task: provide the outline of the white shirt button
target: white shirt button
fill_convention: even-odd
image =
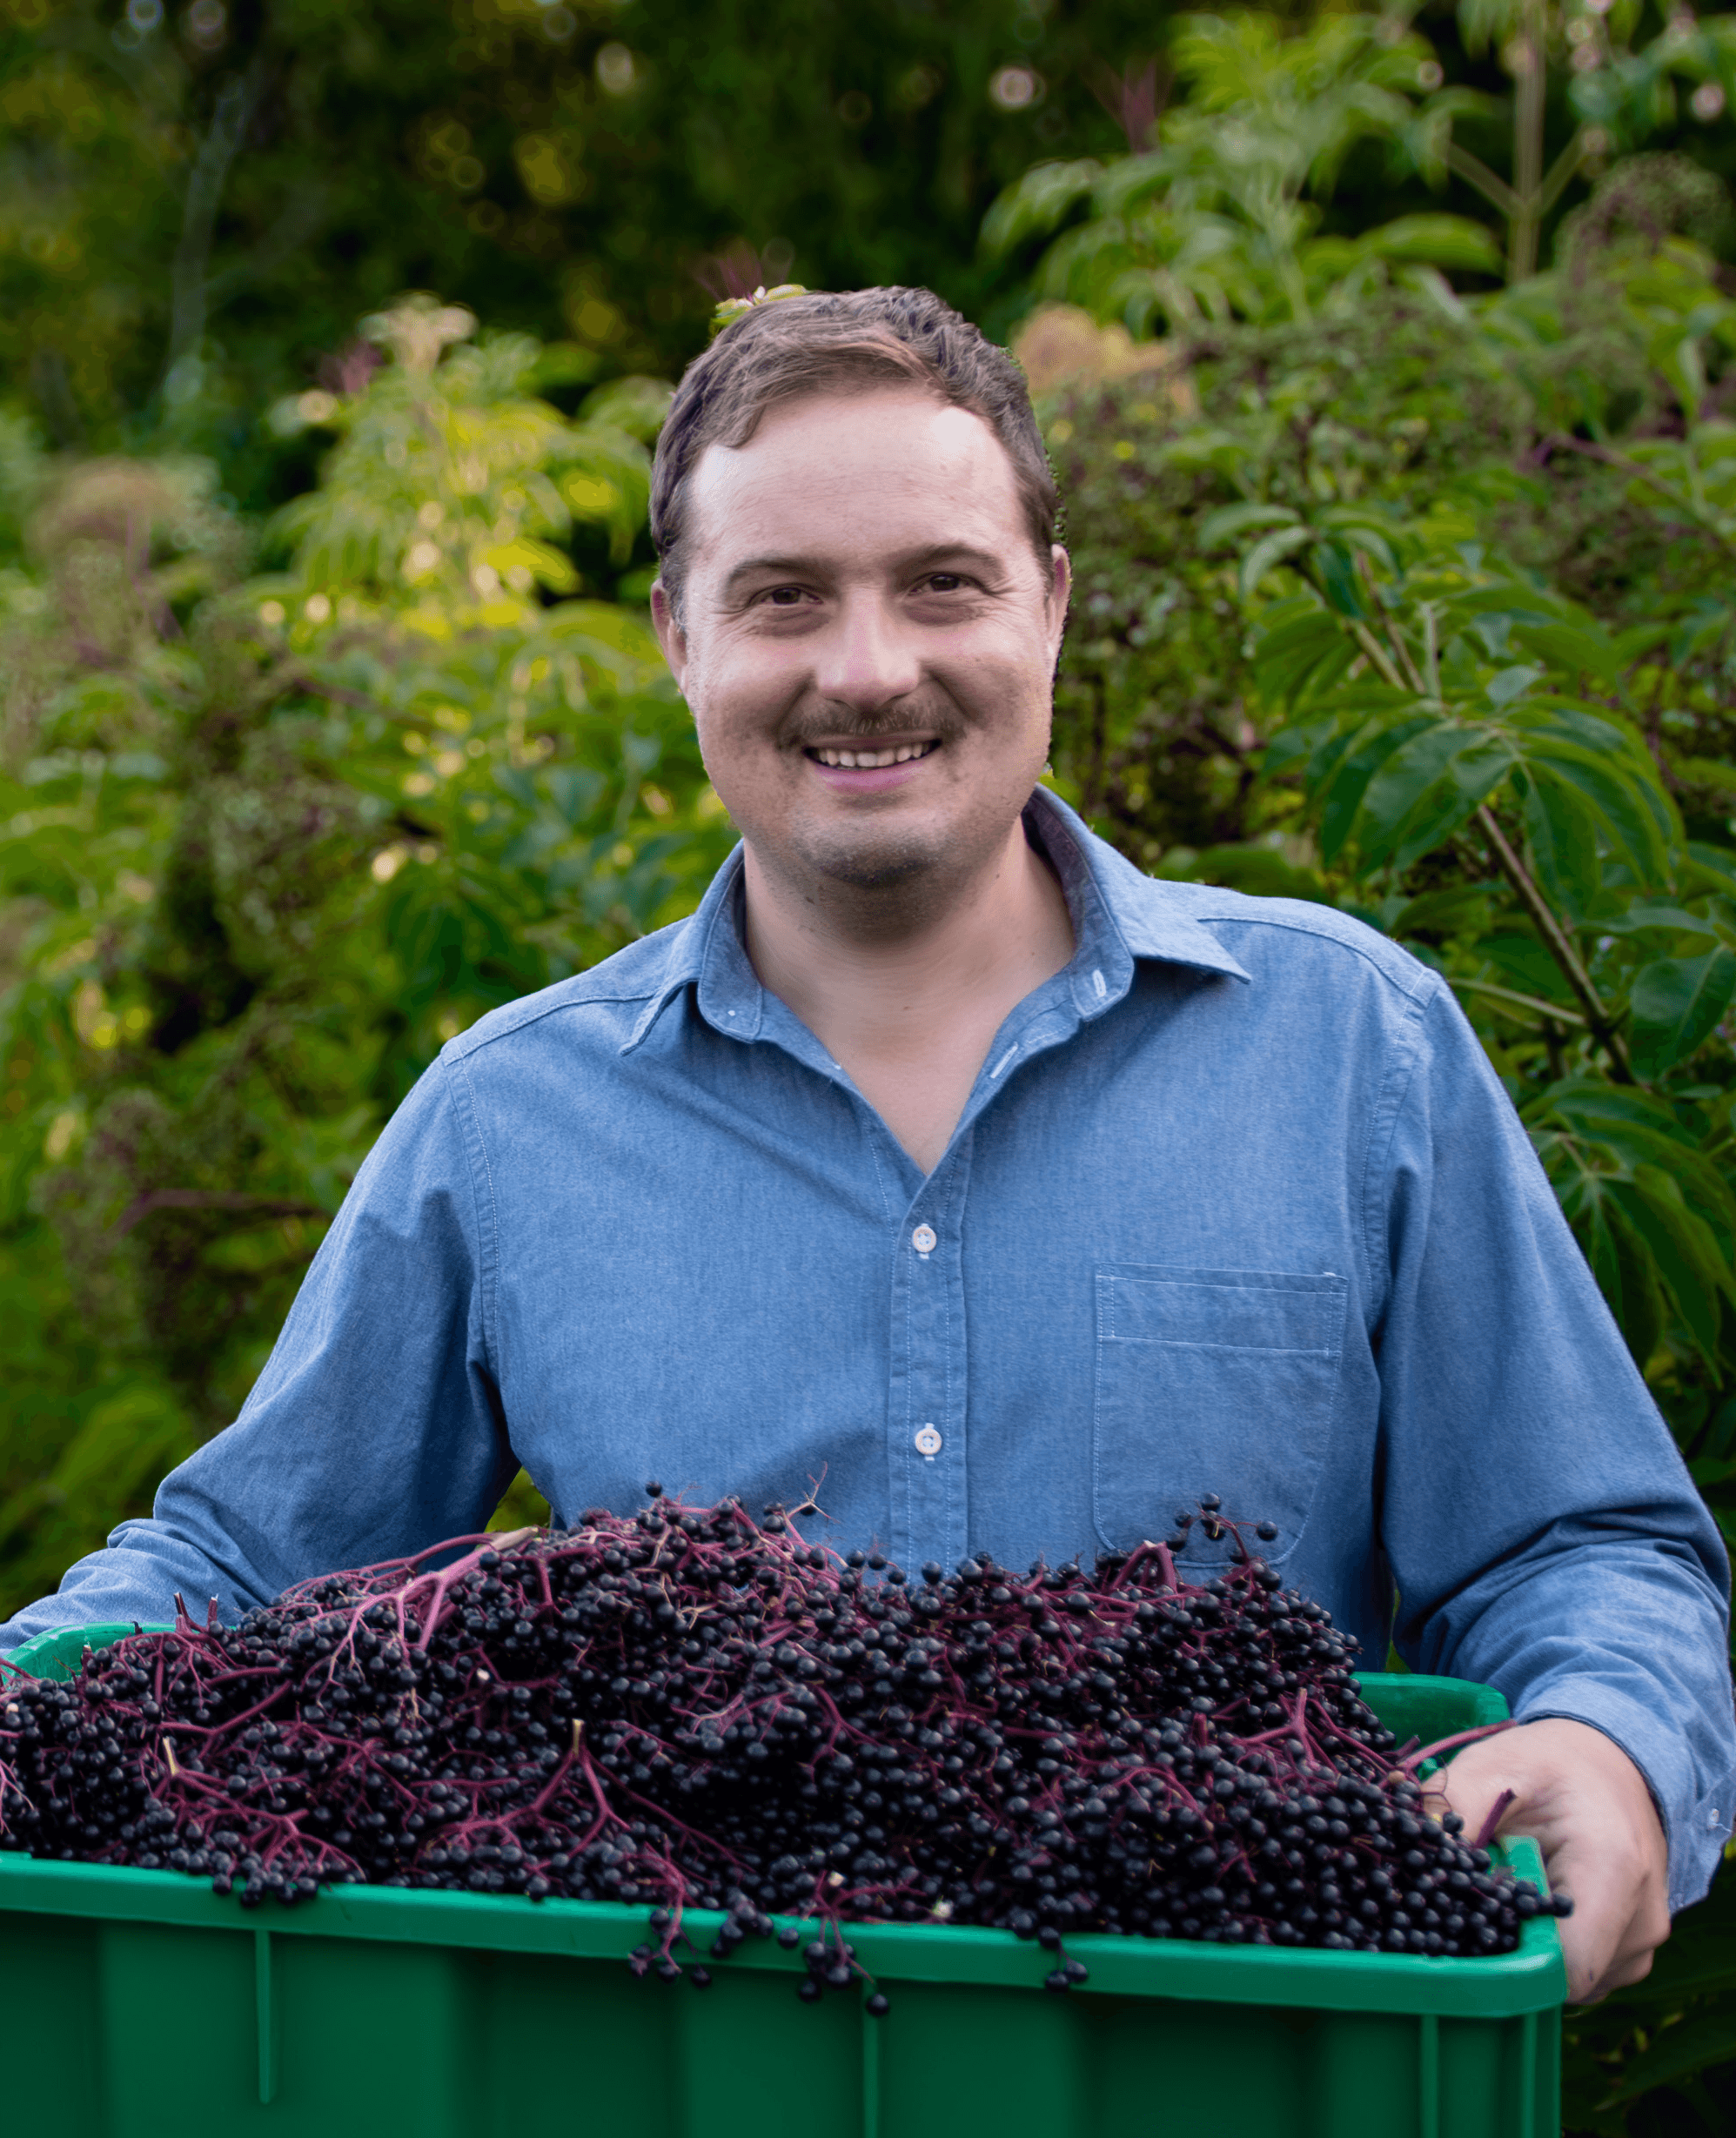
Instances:
[[[943,1444],[942,1436],[931,1422],[920,1427],[914,1437],[915,1446],[924,1457],[931,1458],[940,1451]]]
[[[927,1254],[932,1251],[937,1244],[937,1235],[929,1224],[922,1223],[915,1228],[912,1235],[912,1243],[916,1251],[922,1254]]]

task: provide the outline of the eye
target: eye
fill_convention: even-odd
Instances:
[[[926,590],[943,593],[959,590],[969,584],[961,573],[930,573],[922,584]]]
[[[781,586],[767,590],[760,599],[764,602],[772,606],[788,607],[799,605],[804,598],[804,589],[793,586]]]

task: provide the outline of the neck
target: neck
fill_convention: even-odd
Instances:
[[[944,900],[899,915],[791,886],[761,864],[750,845],[746,858],[747,947],[761,981],[800,1018],[850,1075],[925,1169],[937,1158],[999,1024],[1020,1000],[1069,962],[1074,948],[1071,922],[1059,882],[1016,822],[988,865]]]

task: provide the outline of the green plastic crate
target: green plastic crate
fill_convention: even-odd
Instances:
[[[714,1968],[711,1989],[632,1979],[625,1959],[648,1933],[641,1907],[359,1887],[333,1889],[288,1911],[268,1902],[252,1913],[175,1873],[44,1862],[0,1852],[0,2004],[7,2129],[77,2138],[506,2138],[539,2131],[610,2138],[888,2138],[984,2131],[1001,2138],[1165,2138],[1229,2126],[1282,2138],[1552,2138],[1558,2127],[1559,2011],[1566,1985],[1553,1918],[1532,1919],[1518,1953],[1491,1960],[1437,1960],[1096,1937],[1069,1939],[1090,1980],[1062,1997],[1041,1987],[1048,1956],[1008,1934],[969,1927],[861,1926],[848,1934],[893,2006],[878,2021],[846,1994],[801,2004],[798,1955],[752,1938]],[[1400,1738],[1444,1736],[1505,1713],[1491,1690],[1441,1678],[1367,1676],[1364,1694]],[[129,1625],[44,1635],[12,1658],[39,1674],[60,1676]],[[1536,1848],[1518,1840],[1508,1858],[1524,1875],[1541,1875]],[[697,1914],[688,1925],[703,1948],[721,1919]]]

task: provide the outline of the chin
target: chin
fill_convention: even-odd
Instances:
[[[856,889],[911,889],[948,873],[944,853],[936,851],[929,841],[880,839],[852,841],[810,851],[796,857],[798,866],[828,881]]]

